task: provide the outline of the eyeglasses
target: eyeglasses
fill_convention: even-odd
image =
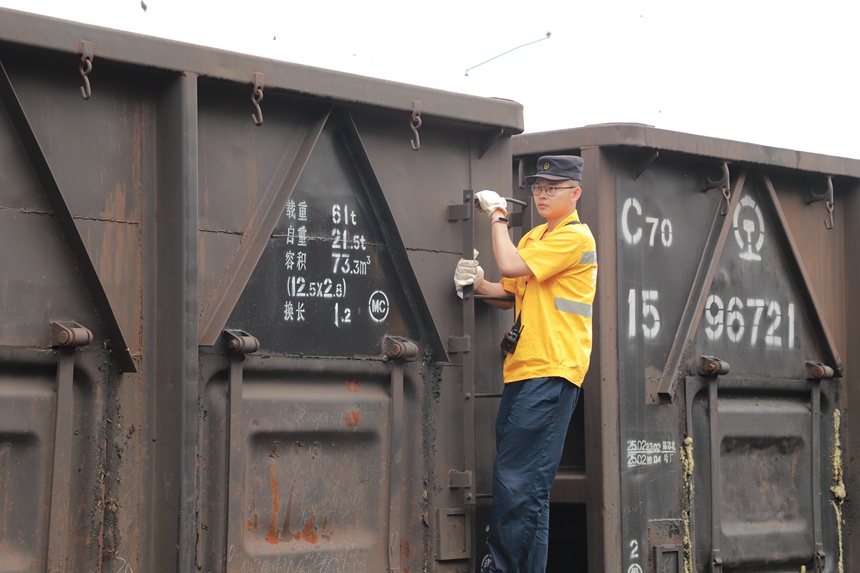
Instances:
[[[545,193],[547,197],[554,197],[559,189],[575,189],[577,186],[560,186],[552,187],[540,185],[532,185],[531,188],[534,196],[536,197],[540,196],[541,193]]]

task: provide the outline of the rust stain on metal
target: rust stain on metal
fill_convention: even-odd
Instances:
[[[312,544],[318,544],[319,538],[315,526],[314,527],[315,516],[311,515],[309,520],[305,523],[300,532],[297,532],[294,537],[298,540],[300,538]]]
[[[346,381],[347,389],[352,393],[357,393],[360,389],[360,385],[356,380],[352,379]]]
[[[253,497],[250,502],[249,510],[249,514],[253,515],[253,520],[248,520],[255,530],[259,528],[259,523],[258,514],[256,510],[255,504],[255,500]]]
[[[358,410],[350,410],[346,415],[344,422],[348,427],[353,428],[358,427],[360,420],[360,414]]]
[[[401,561],[405,563],[408,559],[410,554],[410,546],[408,540],[401,540]],[[403,568],[403,573],[409,573],[409,567],[404,565]]]
[[[270,467],[270,480],[273,490],[273,512],[270,527],[266,539],[271,544],[277,544],[279,541],[279,533],[276,527],[276,521],[279,508],[278,489],[278,484],[276,478],[276,469],[274,463]]]
[[[291,486],[286,509],[286,512],[283,524],[282,532],[286,538],[289,538],[292,534],[289,528],[291,518],[292,504],[294,493],[294,488]]]

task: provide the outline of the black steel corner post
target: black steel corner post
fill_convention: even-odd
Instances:
[[[585,420],[586,514],[588,537],[588,572],[609,571],[622,571],[621,500],[619,417],[620,413],[618,359],[618,281],[616,233],[617,184],[613,160],[602,147],[594,146],[581,148],[581,155],[587,167],[583,176],[583,188],[595,191],[597,243],[599,268],[595,307],[594,337],[590,370],[599,377],[593,386],[585,386],[582,395]]]
[[[156,278],[154,339],[149,362],[154,371],[154,419],[152,486],[152,571],[183,573],[196,570],[197,464],[200,431],[198,401],[198,243],[198,146],[197,75],[184,72],[167,85],[158,102],[157,123],[155,236]]]
[[[227,513],[226,519],[227,527],[227,538],[225,548],[225,569],[227,573],[234,573],[242,570],[241,559],[233,559],[240,556],[236,551],[241,551],[243,531],[242,520],[245,486],[246,448],[246,438],[243,428],[243,413],[244,409],[242,391],[244,354],[255,352],[260,348],[259,340],[244,331],[236,330],[228,330],[223,333],[225,351],[230,357],[228,388],[229,417],[227,450],[228,454]]]
[[[453,469],[449,471],[449,488],[464,488],[464,503],[468,506],[474,507],[476,500],[474,489],[476,461],[475,408],[474,389],[475,360],[472,345],[475,333],[475,325],[474,286],[467,285],[462,288],[463,300],[463,336],[448,338],[449,353],[460,353],[462,357],[462,388],[464,401],[464,467],[463,471]],[[472,258],[474,251],[474,192],[470,189],[463,191],[463,204],[448,206],[448,222],[463,220],[463,258]]]
[[[67,571],[67,546],[71,524],[69,520],[70,490],[70,477],[72,473],[72,444],[74,403],[73,386],[75,355],[76,347],[88,345],[93,341],[92,331],[74,322],[51,322],[51,344],[57,350],[57,383],[55,429],[55,434],[51,483],[50,510],[48,533],[48,570],[52,573],[63,573]]]

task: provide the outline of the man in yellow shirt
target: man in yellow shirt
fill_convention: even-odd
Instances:
[[[531,177],[535,209],[547,221],[528,232],[515,246],[508,232],[506,202],[495,191],[481,191],[475,195],[481,210],[490,217],[494,256],[502,277],[499,283],[486,281],[476,260],[460,260],[453,278],[458,289],[472,283],[477,294],[503,298],[514,296],[514,301],[487,300],[489,304],[502,308],[514,307],[518,319],[501,344],[507,353],[503,370],[505,383],[496,422],[497,453],[494,466],[493,509],[488,541],[491,559],[489,573],[545,573],[547,558],[550,491],[559,465],[569,422],[578,400],[580,387],[589,365],[592,342],[592,306],[596,289],[597,263],[595,240],[587,226],[579,221],[576,205],[580,196],[583,162],[579,156],[543,156],[538,160],[536,174]]]

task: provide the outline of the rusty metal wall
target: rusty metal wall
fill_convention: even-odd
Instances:
[[[614,124],[514,137],[513,190],[528,198],[522,177],[531,173],[540,154],[581,154],[585,168],[580,214],[596,233],[599,263],[595,356],[583,389],[583,427],[571,427],[567,448],[584,450],[585,467],[561,472],[553,492],[552,512],[565,515],[556,522],[550,561],[561,564],[580,557],[575,541],[587,537],[588,571],[852,571],[860,565],[850,539],[855,533],[850,502],[857,493],[856,463],[857,437],[851,406],[859,399],[851,374],[860,310],[852,294],[858,272],[856,219],[860,186],[860,161],[796,152],[660,130],[642,125]],[[584,480],[582,491],[569,486]]]
[[[327,572],[411,571],[456,572],[475,570],[479,507],[487,507],[492,451],[485,444],[500,379],[497,338],[508,319],[455,296],[450,274],[462,253],[490,252],[489,234],[476,232],[470,190],[508,186],[512,135],[523,131],[520,104],[385,82],[0,10],[0,161],[0,571]]]

